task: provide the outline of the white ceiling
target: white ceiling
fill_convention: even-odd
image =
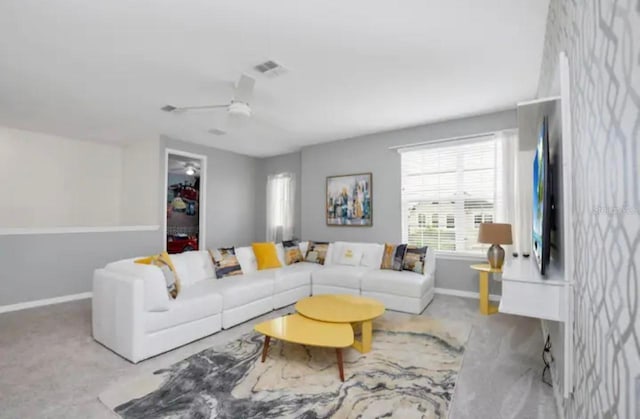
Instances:
[[[548,0],[407,0],[402,2],[371,0],[271,0],[91,0],[1,0],[0,13],[0,124],[76,138],[124,143],[161,134],[255,156],[268,156],[296,150],[305,145],[513,107],[516,102],[535,97],[542,54]],[[241,71],[257,77],[252,106],[255,118],[224,136],[215,136],[206,131],[215,127],[224,110],[175,115],[158,110],[167,103],[179,106],[228,102]],[[289,73],[273,80],[253,73],[252,66],[267,59],[275,59],[289,68]]]

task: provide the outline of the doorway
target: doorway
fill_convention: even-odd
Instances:
[[[167,210],[164,219],[164,248],[169,254],[181,253],[185,251],[198,250],[205,247],[205,204],[206,156],[167,149],[165,155],[165,193],[164,206]]]

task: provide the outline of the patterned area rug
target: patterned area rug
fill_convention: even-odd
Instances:
[[[373,349],[368,354],[361,354],[352,348],[345,350],[345,383],[339,380],[334,349],[302,346],[273,340],[265,364],[259,361],[264,338],[256,333],[249,333],[225,346],[208,349],[129,384],[110,389],[100,395],[100,400],[122,418],[325,418],[447,418],[471,325],[464,323],[388,312],[374,323]]]

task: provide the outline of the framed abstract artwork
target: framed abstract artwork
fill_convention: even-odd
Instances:
[[[361,173],[326,177],[326,222],[328,226],[372,226],[372,173]]]

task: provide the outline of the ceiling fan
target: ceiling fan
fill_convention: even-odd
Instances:
[[[174,158],[170,155],[168,171],[172,173],[183,173],[187,175],[192,176],[199,174],[200,170],[200,162],[193,160],[181,160]]]
[[[195,106],[187,106],[179,107],[171,105],[166,105],[161,108],[163,111],[177,114],[190,111],[216,109],[221,109],[226,108],[227,112],[227,117],[236,118],[236,117],[247,118],[251,116],[252,112],[250,104],[253,94],[255,79],[243,73],[235,87],[233,97],[229,103],[223,104],[218,104]],[[219,128],[210,131],[216,131],[224,133],[224,130]],[[227,125],[228,118],[226,118],[224,126]]]

